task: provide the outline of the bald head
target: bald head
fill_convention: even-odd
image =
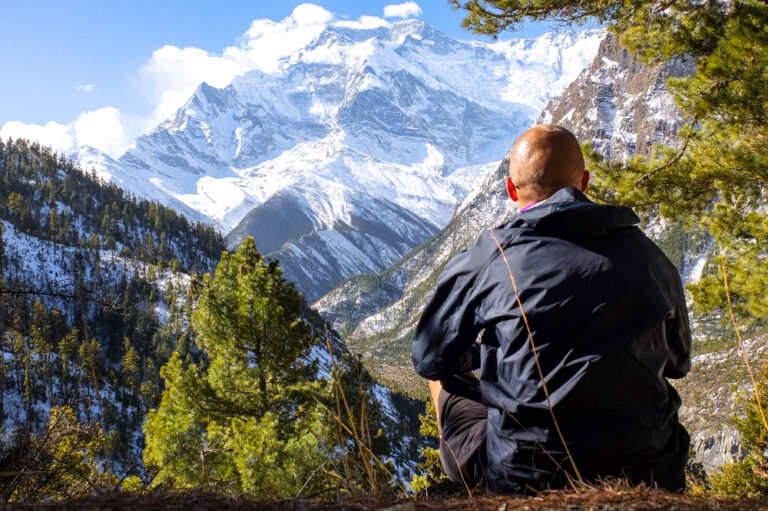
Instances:
[[[585,170],[585,165],[580,146],[574,135],[566,129],[555,125],[538,125],[526,131],[515,143],[510,153],[509,174],[515,186],[521,206],[546,199],[558,190],[567,187],[574,187],[584,190],[589,177]]]

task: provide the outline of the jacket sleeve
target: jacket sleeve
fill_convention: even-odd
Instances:
[[[680,277],[676,269],[669,263],[670,268],[666,269],[666,275],[670,285],[671,299],[675,305],[673,313],[667,319],[665,324],[668,350],[668,359],[664,371],[664,376],[670,378],[682,378],[691,370],[691,334],[686,301]]]
[[[485,267],[487,257],[482,257],[476,243],[472,248],[459,254],[450,261],[438,279],[436,292],[427,305],[416,328],[412,346],[412,360],[416,371],[420,376],[430,379],[445,379],[456,374],[460,374],[479,367],[479,345],[475,343],[481,328],[477,321],[477,309],[479,302],[476,296],[475,289],[480,271]]]

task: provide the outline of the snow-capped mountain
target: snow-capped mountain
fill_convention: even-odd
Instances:
[[[444,266],[455,254],[467,247],[488,228],[501,224],[516,212],[516,207],[508,198],[502,179],[509,173],[507,160],[489,167],[483,181],[462,201],[449,224],[426,243],[380,274],[351,277],[313,305],[343,336],[352,349],[375,361],[370,367],[401,364],[399,379],[413,372],[410,359],[410,346],[413,330]],[[672,143],[680,123],[673,121],[679,117],[664,83],[666,77],[685,74],[674,64],[649,68],[628,53],[615,37],[609,35],[600,44],[594,59],[565,90],[561,96],[551,99],[539,117],[539,122],[556,123],[572,130],[580,141],[591,141],[605,157],[618,159],[641,152],[647,152],[649,142]],[[679,262],[686,282],[697,280],[701,269],[700,260],[707,255],[688,242],[685,259]],[[663,226],[649,226],[648,233],[658,241],[666,236]],[[653,105],[671,105],[662,115]],[[396,371],[389,369],[390,377]]]
[[[444,226],[461,200],[487,172],[487,163],[500,160],[518,135],[533,122],[548,100],[563,90],[593,58],[603,34],[599,31],[567,32],[496,43],[455,41],[420,21],[409,20],[368,30],[331,24],[306,47],[283,59],[276,73],[246,72],[221,90],[202,83],[190,100],[170,119],[139,139],[116,161],[87,148],[80,151],[79,163],[138,195],[158,199],[196,220],[213,223],[229,235],[232,247],[250,234],[262,252],[280,260],[287,275],[313,300],[350,275],[382,271]]]

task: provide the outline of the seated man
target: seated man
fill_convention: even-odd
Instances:
[[[511,493],[564,486],[575,480],[593,481],[612,476],[673,490],[682,489],[690,439],[678,420],[679,396],[666,379],[683,377],[690,369],[690,332],[682,285],[676,268],[636,225],[640,219],[628,208],[594,204],[583,195],[589,179],[577,139],[567,130],[550,124],[531,128],[517,140],[510,154],[508,192],[520,208],[518,214],[501,227],[482,233],[474,245],[451,260],[438,280],[436,293],[426,307],[413,337],[412,356],[417,373],[431,380],[441,434],[440,458],[449,477],[470,486],[481,484],[498,493]],[[479,367],[479,381],[471,372]]]

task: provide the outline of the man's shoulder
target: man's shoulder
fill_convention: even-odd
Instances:
[[[500,256],[502,251],[515,243],[516,239],[520,237],[527,230],[525,226],[518,225],[511,220],[493,227],[485,228],[479,235],[473,244],[467,251],[471,251],[471,256],[478,257],[483,257],[489,260]]]
[[[457,254],[449,261],[444,273],[481,273],[497,258],[501,257],[502,251],[508,247],[521,232],[521,228],[512,226],[509,221],[496,227],[483,229],[471,245]]]

